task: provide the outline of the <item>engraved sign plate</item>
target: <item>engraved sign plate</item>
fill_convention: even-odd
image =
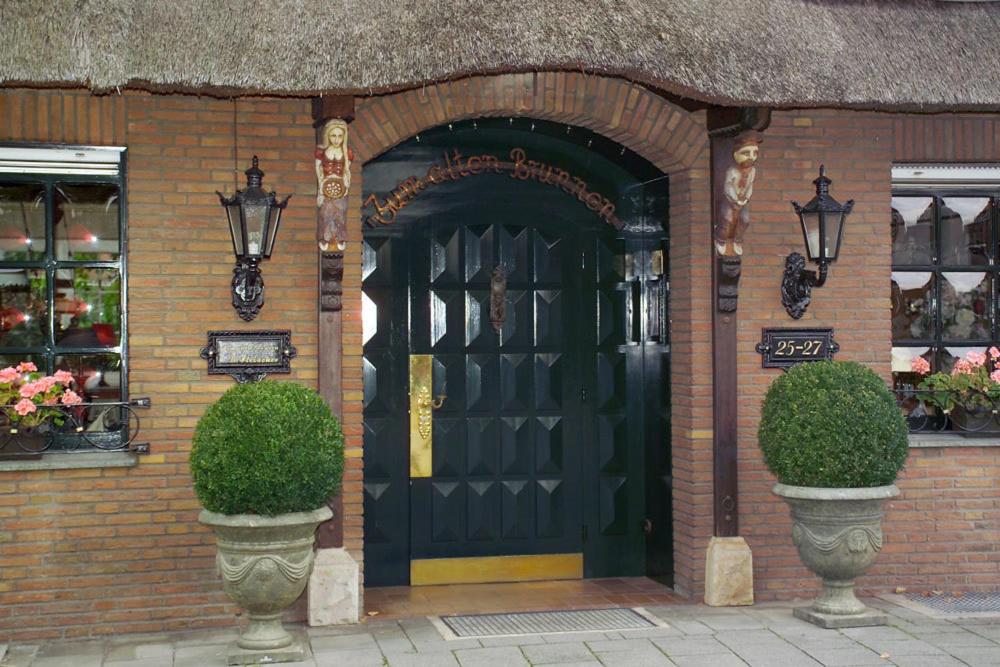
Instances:
[[[833,328],[774,328],[772,329],[762,329],[762,341],[756,345],[756,351],[762,355],[762,367],[786,369],[800,363],[813,361],[832,360],[834,354],[839,351],[839,344],[833,340]]]
[[[296,356],[297,351],[290,341],[290,330],[257,330],[255,331],[208,331],[208,345],[201,349],[200,356],[208,361],[208,374],[229,374],[239,382],[259,381],[271,373],[290,373],[290,360]]]

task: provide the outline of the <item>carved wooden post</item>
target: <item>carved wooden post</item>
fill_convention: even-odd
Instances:
[[[319,318],[318,336],[319,364],[319,391],[331,409],[338,417],[342,416],[342,326],[341,303],[344,254],[334,239],[323,240],[325,222],[323,218],[326,212],[320,205],[317,210],[318,224],[317,239],[320,243]],[[345,129],[343,152],[347,154],[346,135],[346,126],[354,117],[354,98],[349,96],[326,96],[313,99],[313,118],[317,133],[317,152],[325,140],[324,134],[329,121],[336,119],[343,121]],[[317,534],[319,548],[341,547],[343,543],[343,508],[342,495],[338,494],[329,504],[335,515],[331,520],[321,525]],[[323,182],[318,173],[318,188],[323,194]],[[349,160],[345,160],[341,169],[350,170]],[[328,190],[327,195],[337,194]],[[346,181],[349,187],[349,174]]]
[[[706,603],[717,606],[751,604],[753,600],[752,563],[749,548],[739,536],[738,514],[737,423],[737,312],[739,282],[742,263],[744,234],[750,223],[749,201],[752,196],[762,130],[769,124],[770,115],[767,109],[727,109],[709,108],[707,119],[711,150],[712,196],[713,301],[713,429],[714,535],[706,559]]]

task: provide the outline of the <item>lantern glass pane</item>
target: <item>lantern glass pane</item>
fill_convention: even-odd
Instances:
[[[237,203],[232,203],[226,207],[227,216],[229,223],[234,248],[234,252],[238,257],[243,256],[245,252],[242,228],[241,219],[241,206]]]
[[[825,251],[825,258],[831,261],[836,261],[839,250],[840,238],[843,227],[844,214],[839,212],[825,214],[826,218],[825,225],[826,242]]]
[[[246,223],[247,243],[247,257],[260,257],[262,253],[269,213],[269,206],[265,200],[260,202],[244,202],[244,214]]]
[[[805,237],[807,254],[810,261],[818,261],[820,252],[819,243],[820,229],[819,231],[820,214],[816,212],[804,212],[800,214],[803,231]]]
[[[263,257],[269,259],[273,250],[277,232],[279,226],[282,209],[277,206],[272,206],[269,213],[270,219],[267,231],[266,241],[263,252]]]

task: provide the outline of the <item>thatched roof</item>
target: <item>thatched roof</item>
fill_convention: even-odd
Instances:
[[[956,108],[1000,109],[1000,3],[923,0],[248,0],[0,0],[0,84],[83,85],[99,90],[132,87],[220,94],[265,92],[296,95],[384,92],[474,73],[563,69],[615,74],[691,99],[717,103],[777,106],[843,106],[921,109]]]

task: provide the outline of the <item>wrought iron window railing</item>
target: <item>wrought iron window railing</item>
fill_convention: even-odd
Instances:
[[[910,433],[919,434],[954,434],[968,437],[985,436],[1000,436],[1000,399],[992,399],[984,393],[975,391],[949,391],[909,388],[896,388],[894,392],[906,418]],[[942,407],[950,404],[950,408]]]
[[[26,429],[14,426],[5,414],[0,413],[0,459],[24,459],[39,458],[44,452],[91,452],[96,450],[114,452],[149,453],[149,444],[136,442],[140,431],[140,420],[137,410],[150,408],[151,402],[149,398],[138,398],[125,402],[105,402],[83,403],[71,406],[48,406],[46,410],[56,410],[60,413],[59,424],[52,420],[42,426]]]

